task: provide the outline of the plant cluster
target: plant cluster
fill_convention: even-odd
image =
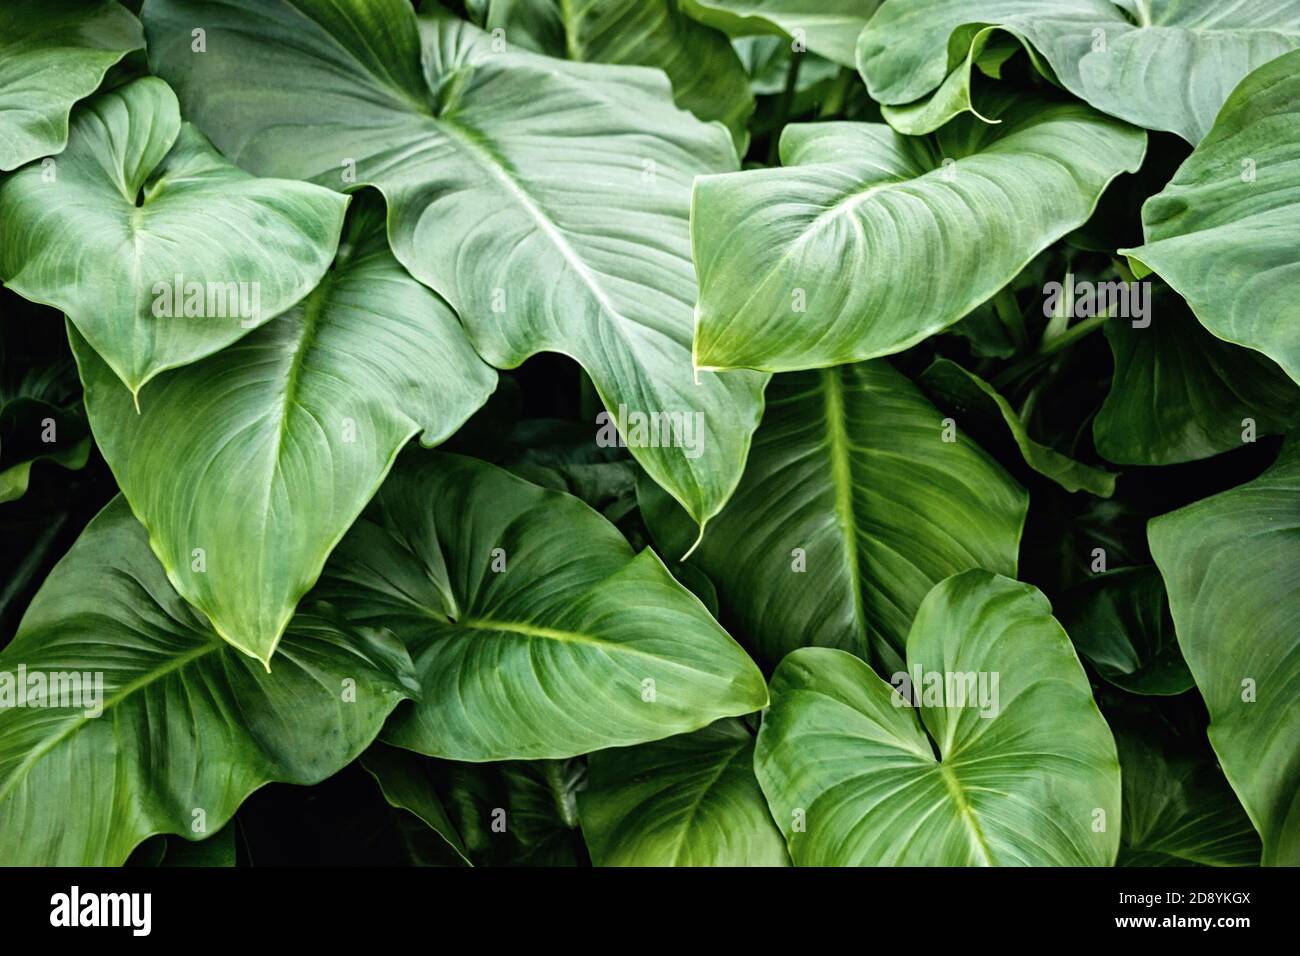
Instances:
[[[0,793],[0,863],[107,865],[341,861],[457,865],[1300,865],[1300,442],[1285,438],[1300,416],[1300,0],[422,0],[8,0],[0,6]]]

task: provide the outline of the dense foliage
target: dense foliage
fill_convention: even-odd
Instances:
[[[1300,445],[1285,436],[1300,420],[1300,1],[1286,0],[601,0],[8,0],[0,6],[0,794],[0,864],[374,862],[449,865],[1300,865]]]

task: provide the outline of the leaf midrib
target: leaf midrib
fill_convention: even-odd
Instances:
[[[867,628],[858,553],[857,523],[853,499],[853,479],[849,455],[850,441],[845,424],[845,412],[843,386],[836,369],[821,370],[826,422],[826,439],[830,465],[830,477],[835,497],[835,513],[843,541],[859,641],[863,649],[867,647]]]
[[[174,672],[182,669],[194,661],[211,653],[221,650],[224,645],[220,640],[215,640],[181,655],[162,667],[124,685],[118,692],[103,703],[101,717],[132,695]],[[34,747],[17,767],[0,789],[0,801],[4,800],[36,763],[92,719],[82,712],[53,735]]]

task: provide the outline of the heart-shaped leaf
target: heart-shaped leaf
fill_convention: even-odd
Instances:
[[[353,209],[335,266],[301,304],[217,354],[162,375],[144,389],[138,413],[130,393],[74,331],[70,333],[86,387],[86,405],[101,448],[131,506],[149,530],[151,542],[176,590],[208,616],[217,632],[239,649],[268,663],[300,597],[312,586],[332,549],[375,492],[403,445],[416,434],[427,447],[445,439],[488,398],[497,376],[475,353],[455,316],[438,297],[406,273],[387,247],[383,206],[373,195]]]
[[[1179,644],[1210,714],[1209,737],[1224,771],[1263,840],[1263,863],[1300,866],[1300,710],[1295,705],[1300,687],[1300,442],[1288,441],[1272,468],[1255,480],[1150,521],[1150,548],[1166,584]]]
[[[786,35],[802,49],[810,50],[843,66],[853,67],[857,38],[879,4],[879,0],[681,0],[683,9],[693,17],[732,36],[774,33]]]
[[[1114,493],[1115,475],[1105,470],[1084,464],[1032,439],[1020,417],[1005,399],[984,380],[949,360],[939,359],[923,372],[917,383],[945,410],[953,413],[959,426],[971,430],[985,447],[996,450],[1000,447],[1013,446],[1029,467],[1054,481],[1068,492],[1083,490],[1099,497],[1109,497]]]
[[[856,61],[874,99],[893,106],[908,105],[900,118],[916,132],[941,123],[968,105],[972,63],[994,31],[1004,31],[1024,44],[1041,71],[1099,110],[1145,128],[1175,132],[1194,145],[1206,134],[1233,86],[1254,69],[1300,45],[1300,3],[1295,0],[1238,0],[1232,4],[1190,3],[1183,0],[1145,0],[1135,5],[1125,0],[1031,0],[887,0],[861,34]],[[929,111],[928,123],[917,122],[922,111]]]
[[[51,169],[32,164],[0,182],[0,274],[12,291],[65,312],[88,342],[133,394],[160,372],[212,354],[297,302],[317,284],[335,253],[347,200],[331,191],[304,183],[254,178],[223,159],[193,126],[181,123],[174,93],[160,80],[148,76],[85,102],[74,114],[68,147]]]
[[[766,706],[767,694],[758,668],[648,549],[637,556],[619,532],[586,505],[563,493],[542,489],[484,462],[448,454],[420,453],[402,461],[380,491],[374,506],[339,545],[316,593],[342,607],[355,622],[391,630],[407,642],[427,696],[420,705],[397,714],[383,735],[387,742],[428,755],[468,761],[570,757],[607,747],[631,745],[697,729],[721,717],[746,714]]]
[[[907,640],[911,695],[899,675],[893,688],[856,657],[831,648],[802,648],[789,654],[772,678],[772,706],[764,716],[756,748],[755,771],[796,865],[1112,865],[1118,849],[1120,826],[1120,775],[1114,741],[1093,700],[1083,669],[1043,595],[1030,586],[978,570],[945,579],[925,599]],[[907,701],[919,700],[919,719]]]
[[[0,171],[12,170],[36,158],[62,152],[68,140],[68,118],[74,103],[96,91],[108,70],[130,52],[145,46],[140,23],[120,3],[91,0],[8,0],[0,6]]]
[[[1300,50],[1277,59],[1251,74],[1232,92],[1209,134],[1186,160],[1163,191],[1147,200],[1143,207],[1145,245],[1126,251],[1138,272],[1157,272],[1186,300],[1202,324],[1219,338],[1263,352],[1300,383],[1300,299],[1294,292],[1300,264],[1300,122],[1295,105],[1300,96]]]
[[[692,234],[700,285],[695,346],[696,363],[703,368],[748,367],[775,371],[828,366],[899,352],[950,325],[1001,289],[1041,250],[1087,220],[1106,185],[1121,172],[1137,170],[1145,149],[1145,134],[1079,104],[997,95],[983,101],[982,112],[1001,121],[996,127],[965,116],[923,141],[902,136],[881,124],[834,122],[788,125],[781,137],[782,168],[701,177],[696,181]]]
[[[270,781],[309,784],[324,780],[355,758],[377,734],[385,718],[414,685],[405,651],[391,638],[347,629],[327,609],[302,615],[289,627],[273,672],[232,649],[172,589],[149,547],[145,531],[119,496],[97,516],[45,582],[0,660],[0,859],[11,865],[119,865],[149,834],[176,833],[191,839],[220,828],[250,793]]]
[[[588,787],[577,797],[584,835],[595,866],[789,866],[789,859],[781,833],[773,822],[753,771],[754,736],[739,720],[727,719],[693,733],[632,747],[601,751],[590,758]]]
[[[1019,485],[957,427],[949,428],[942,416],[906,378],[883,361],[777,377],[769,385],[767,409],[739,489],[686,564],[700,567],[717,585],[723,618],[764,661],[776,665],[790,650],[807,645],[825,645],[878,656],[891,669],[901,664],[907,631],[918,606],[934,584],[953,573],[979,567],[1013,576],[1028,500]],[[691,544],[694,528],[669,499],[645,484],[639,489],[643,513],[663,553],[680,557]]]
[[[458,312],[480,354],[496,367],[513,368],[538,351],[562,351],[585,367],[610,413],[677,416],[676,437],[656,441],[625,436],[639,462],[702,524],[720,509],[734,488],[761,411],[762,376],[701,376],[697,385],[689,361],[695,283],[688,248],[690,185],[696,175],[735,169],[735,152],[725,131],[676,108],[665,75],[652,69],[576,63],[494,48],[491,36],[430,4],[418,20],[406,0],[263,0],[235,5],[204,0],[149,0],[143,11],[153,67],[176,85],[187,111],[230,158],[261,174],[294,176],[349,190],[360,184],[375,184],[389,201],[389,238],[395,255],[414,276],[440,293]],[[202,20],[213,38],[205,55],[190,52],[190,28]],[[684,421],[703,423],[704,439],[687,443],[680,435]]]

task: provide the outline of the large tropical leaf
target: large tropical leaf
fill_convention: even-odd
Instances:
[[[211,354],[298,302],[317,284],[335,253],[347,200],[325,189],[305,183],[254,178],[223,159],[193,126],[181,123],[175,96],[163,81],[148,76],[86,102],[75,111],[68,148],[51,171],[32,164],[0,182],[0,273],[9,288],[29,299],[63,310],[90,344],[134,394],[158,373]]]
[[[1109,497],[1114,493],[1115,475],[1105,470],[1079,462],[1031,438],[1021,418],[1005,399],[987,382],[953,362],[940,358],[924,371],[917,383],[944,409],[954,413],[959,426],[971,428],[986,447],[1013,446],[1030,468],[1054,481],[1068,492],[1083,490],[1100,497]]]
[[[919,719],[900,693],[854,656],[829,648],[800,648],[785,659],[772,678],[772,706],[764,716],[754,760],[757,776],[796,865],[1109,865],[1114,862],[1120,835],[1120,776],[1114,741],[1092,698],[1083,669],[1043,595],[1030,586],[981,571],[969,571],[941,582],[925,599],[908,639],[908,670],[923,677],[913,690],[921,701]],[[955,694],[929,699],[930,674],[952,684],[971,675],[964,707]]]
[[[651,66],[663,69],[672,83],[676,103],[704,120],[718,120],[729,128],[741,153],[747,140],[746,123],[755,106],[746,70],[725,35],[682,13],[678,0],[576,0],[561,3],[571,59],[603,63]]]
[[[0,372],[0,503],[16,500],[27,492],[32,468],[37,462],[47,460],[74,470],[85,466],[90,450],[90,440],[73,363],[66,358],[47,364],[35,364],[30,356],[10,354],[0,341],[0,354],[5,366]]]
[[[1145,245],[1126,251],[1139,271],[1155,271],[1183,296],[1203,325],[1220,338],[1261,351],[1300,383],[1300,298],[1294,293],[1300,266],[1300,121],[1295,105],[1300,96],[1300,50],[1279,58],[1251,74],[1232,92],[1213,127],[1163,191],[1147,200],[1143,208]]]
[[[1023,490],[960,429],[945,442],[943,417],[906,378],[883,361],[776,377],[769,387],[768,406],[738,491],[687,563],[705,571],[717,585],[723,618],[764,661],[776,665],[790,650],[807,645],[825,645],[878,656],[890,669],[902,662],[906,635],[918,606],[935,583],[959,571],[980,567],[1014,576],[1020,537],[1028,502]],[[641,487],[644,517],[666,556],[680,557],[691,544],[693,529],[684,514],[650,486]]]
[[[879,0],[681,0],[683,9],[693,17],[733,36],[774,33],[786,35],[806,48],[843,66],[853,67],[857,38],[879,4]]]
[[[86,405],[100,446],[133,510],[150,531],[150,539],[175,589],[208,616],[217,632],[239,649],[268,663],[299,598],[313,585],[329,553],[377,489],[402,446],[416,434],[427,447],[445,439],[487,399],[497,376],[474,352],[455,316],[435,294],[409,276],[387,249],[382,202],[362,203],[352,213],[338,258],[319,286],[298,306],[214,356],[162,375],[143,390],[138,413],[130,393],[74,331],[70,332],[86,388]]]
[[[389,239],[401,264],[455,307],[480,353],[497,367],[514,367],[539,351],[565,352],[586,368],[608,410],[675,414],[702,421],[705,437],[697,448],[629,437],[635,457],[702,524],[719,509],[733,490],[761,411],[762,376],[703,376],[695,383],[689,357],[695,289],[688,237],[689,189],[695,175],[735,169],[736,157],[725,131],[676,108],[662,71],[570,62],[494,48],[489,35],[429,4],[418,22],[406,0],[264,0],[236,5],[200,0],[149,0],[144,9],[152,65],[175,84],[188,111],[229,157],[257,173],[300,177],[344,189],[373,183],[389,201]],[[198,19],[227,40],[200,56],[189,52],[189,29]]]
[[[288,631],[273,673],[231,648],[172,589],[124,500],[118,497],[98,515],[45,582],[0,660],[0,753],[0,860],[13,865],[118,865],[142,839],[159,832],[195,837],[218,830],[252,791],[271,781],[310,784],[323,780],[352,760],[375,737],[387,715],[414,685],[406,652],[392,638],[347,629],[327,609],[299,616]],[[58,696],[47,678],[41,690],[28,689],[25,706],[15,706],[16,681],[54,674],[80,676],[86,688],[102,679],[99,701]]]
[[[130,51],[142,48],[145,40],[139,22],[120,3],[103,0],[8,0],[0,6],[0,170],[11,170],[34,159],[63,151],[68,139],[68,118],[74,103],[97,90],[107,71]]]
[[[1273,362],[1259,353],[1221,340],[1202,327],[1172,295],[1157,297],[1150,326],[1138,329],[1125,322],[1107,322],[1104,329],[1115,363],[1110,391],[1092,424],[1096,448],[1105,459],[1123,464],[1162,465],[1201,459],[1237,448],[1257,436],[1285,432],[1300,419],[1300,388]]]
[[[983,112],[1002,121],[995,127],[965,116],[924,140],[903,137],[882,124],[838,122],[788,125],[781,137],[782,168],[700,177],[695,188],[692,236],[700,284],[695,347],[696,363],[703,368],[749,367],[776,371],[820,367],[896,353],[949,326],[1007,284],[1039,251],[1088,219],[1103,189],[1120,172],[1137,170],[1146,147],[1144,134],[1082,105],[998,94],[983,101]]]
[[[1198,745],[1163,724],[1157,714],[1108,714],[1108,721],[1114,732],[1123,778],[1123,828],[1119,864],[1129,866],[1185,866],[1192,864],[1215,866],[1255,866],[1260,862],[1260,841],[1249,820],[1203,741]]]
[[[1179,650],[1163,584],[1156,567],[1144,566],[1110,570],[1075,586],[1065,596],[1058,613],[1077,651],[1095,666],[1100,676],[1131,693],[1147,695],[1178,695],[1195,685]]]
[[[753,771],[754,735],[739,721],[728,718],[696,732],[630,748],[613,749],[591,755],[588,788],[578,796],[580,818],[593,863],[598,866],[781,866],[790,865],[783,838],[773,821]]]
[[[972,62],[994,31],[1001,30],[1025,44],[1041,70],[1097,109],[1143,127],[1177,133],[1193,145],[1205,135],[1234,86],[1254,69],[1300,45],[1300,3],[1295,0],[1238,0],[1229,4],[1169,0],[985,0],[887,0],[861,35],[856,61],[874,99],[893,106],[909,104],[908,120],[924,105],[916,102],[933,94],[933,122],[939,122],[963,108],[962,96],[969,91]]]
[[[1264,863],[1300,866],[1300,710],[1294,705],[1300,694],[1300,442],[1289,441],[1273,466],[1256,480],[1152,520],[1149,527],[1151,550],[1167,586],[1172,614],[1183,654],[1210,713],[1209,737],[1224,771],[1263,840]]]
[[[759,670],[690,593],[677,584],[651,550],[635,554],[619,532],[582,502],[563,493],[542,489],[484,462],[443,453],[418,453],[405,458],[386,482],[369,514],[358,522],[332,557],[318,590],[360,623],[393,631],[407,643],[428,696],[421,704],[397,714],[384,733],[386,742],[429,755],[469,761],[568,757],[611,746],[625,746],[697,729],[719,718],[749,713],[765,706],[768,697]]]

